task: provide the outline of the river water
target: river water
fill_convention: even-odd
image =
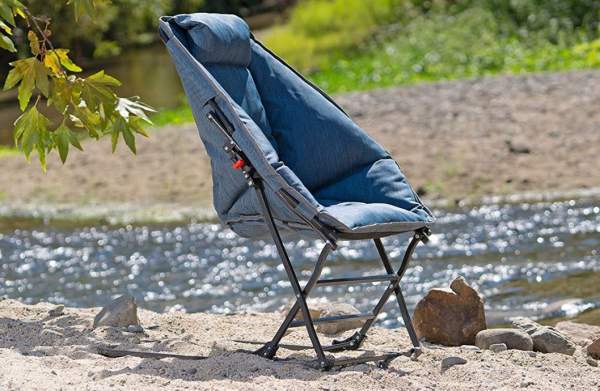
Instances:
[[[180,225],[57,227],[48,224],[26,229],[15,229],[0,225],[0,295],[30,303],[48,301],[74,306],[98,306],[106,303],[112,296],[128,292],[135,296],[142,307],[158,311],[179,310],[224,313],[243,310],[272,311],[290,303],[292,296],[283,268],[276,259],[275,246],[267,241],[253,241],[240,238],[230,231],[212,223],[192,223]],[[488,323],[500,323],[516,315],[539,317],[555,316],[558,312],[573,315],[590,308],[600,308],[600,205],[598,201],[567,201],[550,203],[494,205],[434,211],[438,218],[429,244],[419,246],[403,281],[408,304],[412,308],[429,288],[448,285],[453,278],[461,274],[486,297]],[[370,241],[342,242],[324,271],[324,276],[380,274],[382,272],[375,247]],[[365,310],[376,301],[383,286],[323,287],[329,297],[351,303]],[[302,280],[307,278],[320,249],[321,242],[303,241],[287,247]],[[397,264],[408,240],[405,235],[383,240],[392,258]],[[555,305],[557,300],[572,298],[572,284],[582,284],[581,275],[588,287],[586,295],[577,302]],[[386,327],[397,326],[399,313],[390,301],[381,322]],[[529,289],[545,282],[553,281],[566,289]],[[570,276],[577,276],[576,283],[569,283]]]

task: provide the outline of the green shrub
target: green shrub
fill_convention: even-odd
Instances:
[[[300,3],[294,8],[289,21],[286,25],[273,28],[265,40],[267,45],[294,65],[302,70],[307,70],[327,66],[331,57],[359,47],[368,38],[377,32],[377,27],[406,17],[410,9],[410,3],[406,0],[375,0],[371,1],[355,0],[309,0]]]

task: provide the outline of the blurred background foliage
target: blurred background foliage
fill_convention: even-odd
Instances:
[[[516,73],[594,68],[600,66],[600,0],[154,0],[94,0],[98,11],[93,19],[84,16],[77,24],[73,23],[73,7],[67,6],[65,1],[30,0],[26,2],[33,14],[46,16],[52,20],[52,39],[57,46],[71,49],[70,56],[85,68],[106,67],[123,81],[124,94],[139,95],[159,109],[179,107],[156,114],[153,121],[158,124],[187,122],[192,118],[189,110],[181,107],[181,90],[164,50],[158,43],[156,31],[157,19],[160,15],[203,11],[208,12],[236,13],[246,18],[258,37],[286,60],[305,73],[323,88],[332,93],[430,81],[477,77],[501,73]],[[0,76],[6,76],[8,62],[15,59],[15,55],[0,50]],[[27,51],[27,39],[16,32],[15,37],[20,54]],[[0,106],[0,144],[3,130],[12,114],[3,116]],[[147,83],[143,69],[155,69],[155,83]]]
[[[292,11],[287,21],[274,28],[264,38],[267,44],[291,63],[311,75],[314,80],[330,92],[348,91],[434,80],[473,77],[498,73],[513,73],[575,69],[596,67],[600,65],[599,41],[600,1],[596,0],[376,0],[369,1],[350,0],[309,0],[300,2]]]

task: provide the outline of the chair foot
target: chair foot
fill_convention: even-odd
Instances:
[[[260,348],[253,352],[253,354],[255,354],[261,357],[269,359],[273,359],[275,356],[279,347],[274,345],[270,342],[264,345]]]
[[[346,350],[357,350],[361,345],[365,337],[358,332],[356,332],[351,336],[342,340],[333,340],[331,346],[327,351],[336,352]]]
[[[417,361],[418,358],[423,352],[420,346],[419,347],[415,347],[411,348],[410,353],[410,359],[413,361]]]

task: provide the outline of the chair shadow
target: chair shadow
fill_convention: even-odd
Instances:
[[[229,380],[242,381],[262,376],[269,376],[278,379],[292,379],[306,381],[313,381],[341,371],[352,371],[363,372],[371,368],[377,368],[374,363],[351,366],[343,368],[334,368],[329,373],[317,369],[313,351],[299,352],[281,350],[285,353],[283,359],[269,360],[245,351],[236,351],[230,348],[225,349],[213,346],[206,359],[198,360],[187,360],[172,358],[157,359],[153,358],[140,359],[135,366],[129,366],[131,359],[122,368],[115,370],[102,369],[95,372],[93,378],[105,378],[124,374],[143,375],[171,380],[179,379],[189,381]],[[40,320],[23,320],[6,317],[0,318],[0,348],[13,349],[24,355],[33,356],[46,356],[65,355],[72,359],[120,360],[120,358],[108,358],[100,355],[97,350],[98,345],[119,345],[126,342],[134,334],[115,328],[106,328],[100,331],[92,330],[90,321],[80,316],[66,314],[58,317],[46,317]],[[136,350],[168,352],[168,343],[160,340],[140,347]],[[81,346],[81,350],[77,350],[65,353],[64,347]],[[375,355],[373,350],[361,350],[362,354]],[[336,353],[336,357],[343,357],[344,352]],[[251,350],[257,346],[246,345]],[[100,339],[98,333],[102,334]]]

